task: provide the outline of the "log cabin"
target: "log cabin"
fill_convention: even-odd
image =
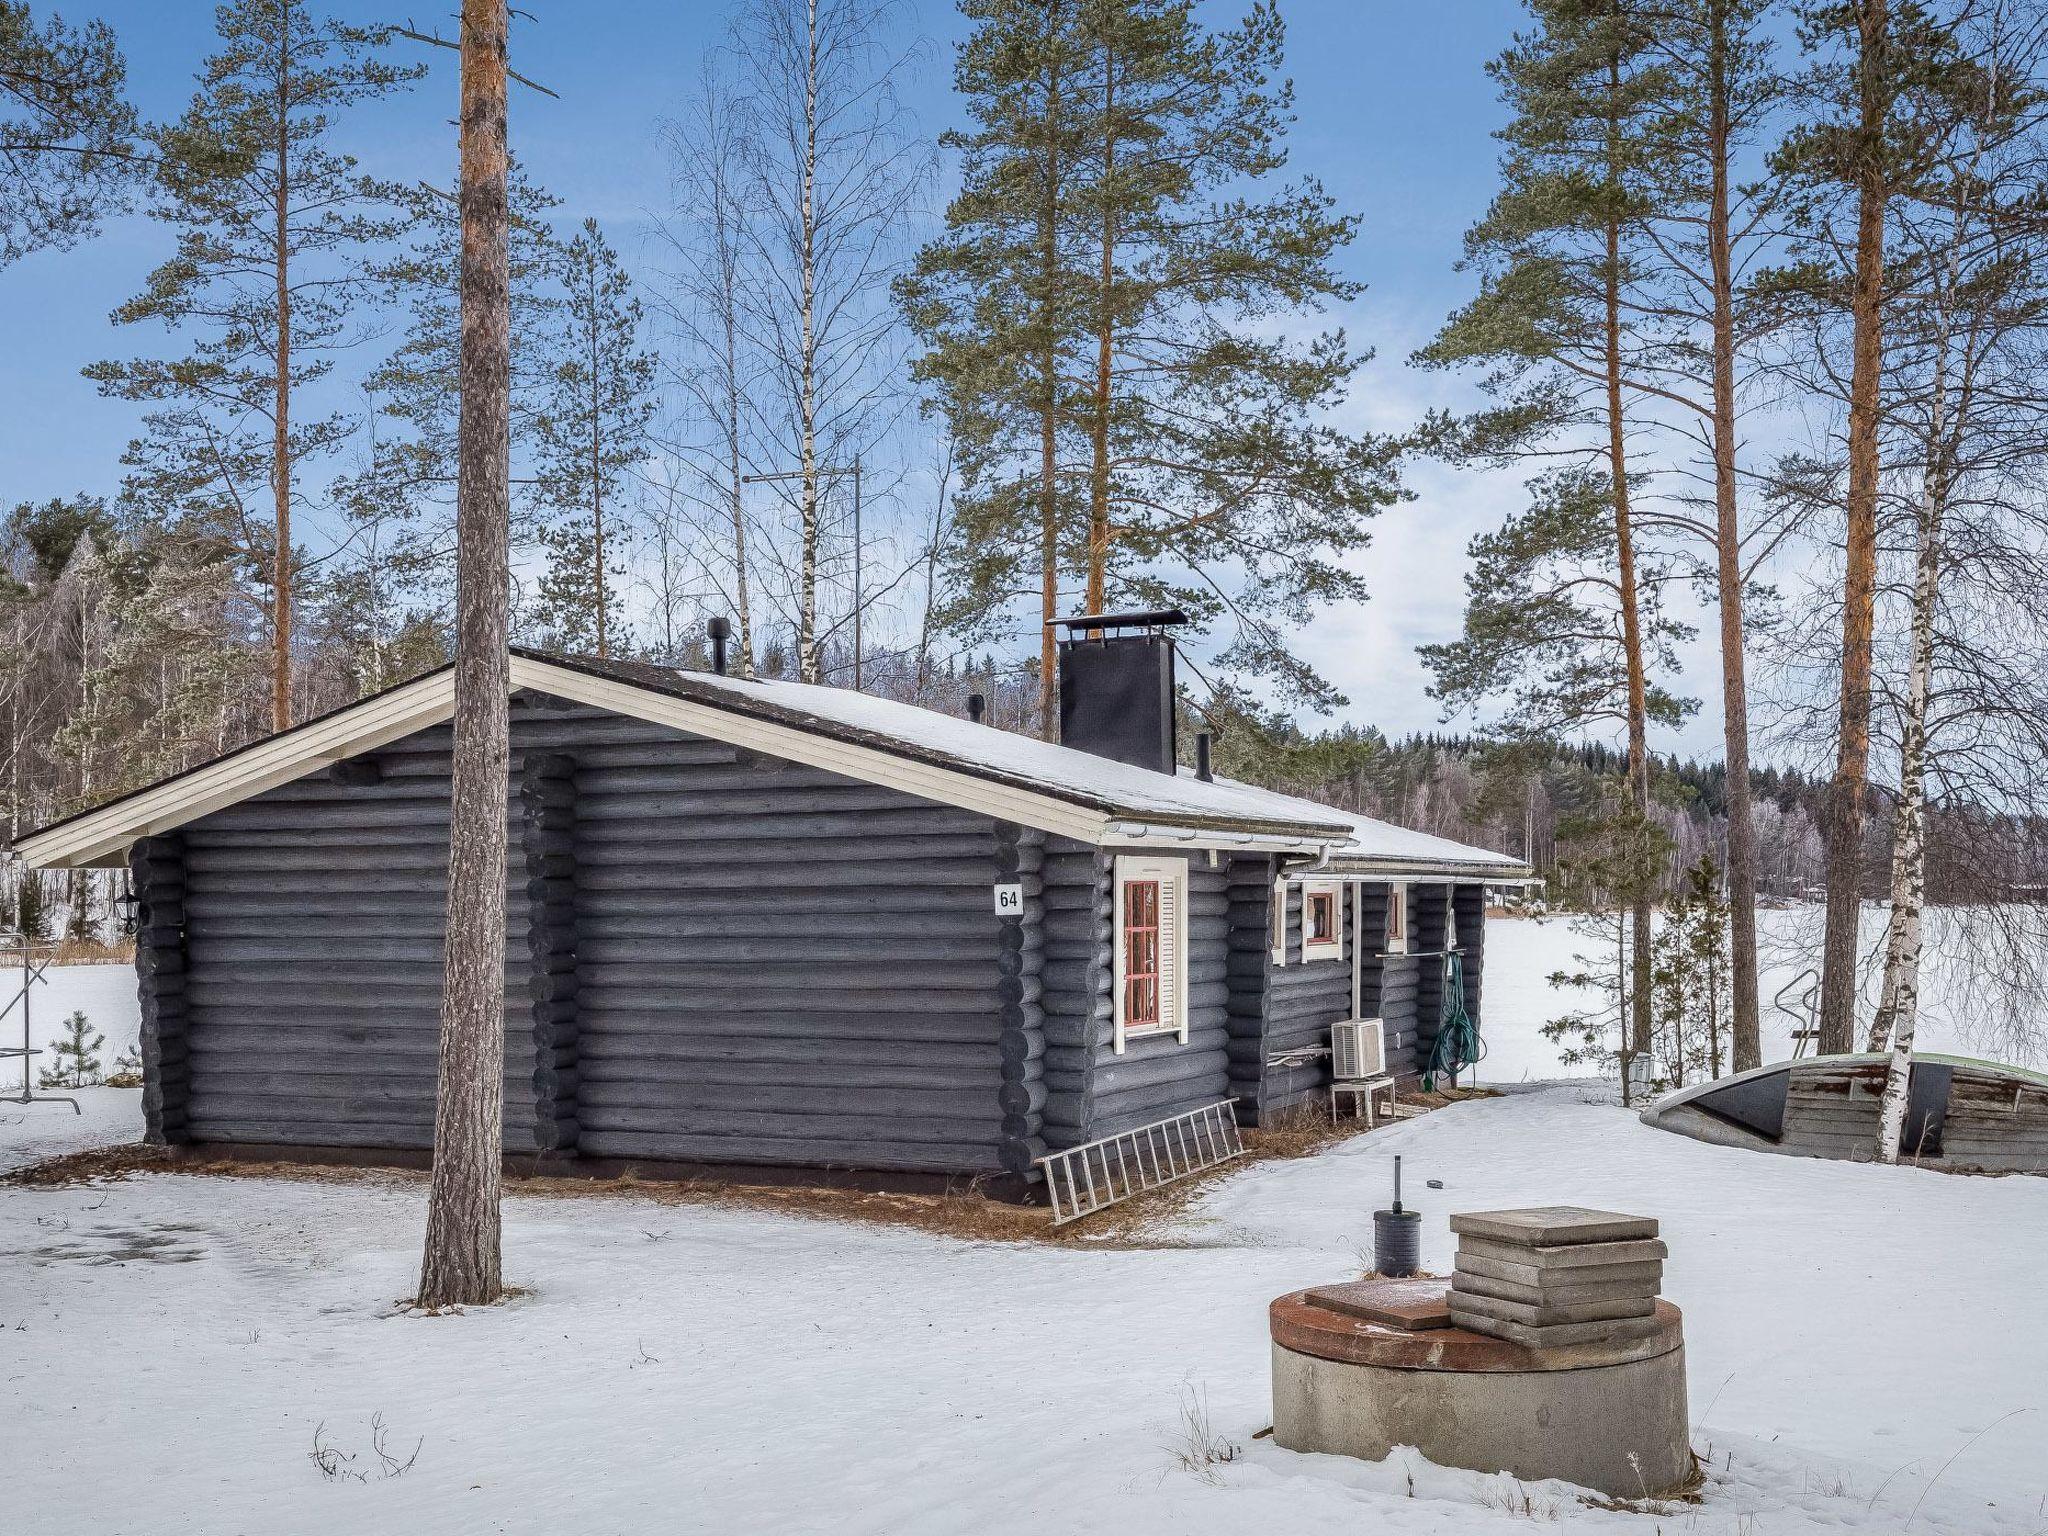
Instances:
[[[1480,1017],[1487,886],[1527,876],[1516,859],[1222,778],[1177,764],[1172,614],[1074,620],[1061,643],[1061,743],[843,689],[516,650],[511,655],[504,1134],[512,1168],[774,1176],[776,1169],[1024,1186],[1042,1155],[1228,1100],[1240,1125],[1261,1126],[1328,1089],[1331,1024],[1380,1017],[1391,1070],[1412,1076],[1427,1062],[1455,953],[1468,1014]],[[126,865],[135,902],[147,1138],[212,1154],[312,1160],[419,1161],[432,1146],[454,683],[444,667],[30,834],[18,852],[38,867]]]

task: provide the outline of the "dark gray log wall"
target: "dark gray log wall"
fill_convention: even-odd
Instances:
[[[1268,965],[1265,1045],[1268,1060],[1274,1053],[1311,1046],[1328,1046],[1331,1024],[1351,1017],[1352,886],[1342,885],[1341,916],[1342,957],[1302,960],[1303,885],[1297,880],[1286,885],[1286,965]],[[1260,1124],[1327,1090],[1331,1076],[1327,1059],[1297,1068],[1267,1068]]]
[[[128,856],[131,885],[139,903],[136,943],[145,1140],[163,1146],[189,1140],[189,1040],[186,1005],[187,959],[185,931],[186,883],[183,837],[173,834],[137,840]]]
[[[1046,945],[1042,905],[1046,838],[1042,832],[1008,823],[996,823],[996,880],[1021,886],[1025,914],[994,919],[1000,943],[998,989],[1001,1028],[998,1037],[1001,1084],[997,1101],[1002,1114],[999,1159],[1007,1172],[1036,1176],[1031,1165],[1046,1152],[1045,1111],[1050,1096],[1046,1080],[1043,981]]]
[[[652,726],[544,699],[514,702],[508,909],[507,1151],[632,1158],[988,1172],[1035,1156],[1048,1094],[1040,1006],[1042,938],[994,915],[990,886],[1000,877],[1037,885],[1044,840],[977,816]],[[445,876],[448,734],[442,727],[378,750],[379,781],[344,785],[318,774],[205,818],[190,828],[194,1139],[386,1148],[431,1145]]]
[[[1041,982],[1026,974],[1021,931],[1010,949],[993,909],[992,885],[1013,866],[1020,878],[1038,875],[1043,851],[981,816],[632,721],[577,710],[548,724],[546,746],[575,756],[578,1149],[608,1158],[842,1166],[948,1172],[997,1170],[1007,1143],[1027,1143],[1033,1092],[1024,1078],[1023,1136],[1006,1136],[1000,1035],[1010,1026],[1028,1042]]]
[[[575,759],[560,752],[527,752],[519,776],[522,813],[520,846],[525,857],[529,1003],[534,1068],[526,1101],[531,1105],[533,1146],[543,1155],[574,1155],[578,1140],[578,1045],[575,783]]]
[[[1365,950],[1361,983],[1361,1014],[1382,1019],[1388,1067],[1397,1075],[1413,1074],[1421,1069],[1420,1034],[1416,1021],[1420,962],[1411,954],[1388,954],[1385,948],[1391,885],[1369,882],[1358,887],[1363,910]]]
[[[1045,1041],[1043,1079],[1048,1094],[1042,1115],[1044,1139],[1054,1149],[1085,1142],[1097,1046],[1112,1030],[1111,890],[1109,858],[1094,848],[1059,836],[1046,839],[1038,919],[1043,939],[1041,1030]]]
[[[1463,956],[1464,976],[1464,1006],[1473,1023],[1484,1031],[1481,1005],[1486,933],[1485,888],[1482,884],[1461,884],[1456,887],[1454,896],[1457,938]]]
[[[1228,886],[1229,912],[1228,994],[1230,1086],[1239,1125],[1259,1125],[1265,1087],[1267,974],[1272,932],[1271,910],[1274,864],[1271,858],[1237,857],[1230,862]]]
[[[1416,969],[1416,996],[1415,1009],[1418,1070],[1425,1070],[1441,1025],[1445,966],[1443,955],[1446,940],[1449,894],[1443,882],[1415,882],[1408,886],[1409,947]]]
[[[446,879],[449,731],[443,726],[407,738],[378,752],[379,782],[338,782],[344,775],[322,771],[206,817],[185,828],[187,983],[190,1065],[189,1133],[193,1141],[419,1149],[432,1145]],[[506,1062],[506,1144],[509,1151],[532,1151],[532,1036],[527,1010],[525,863],[517,825],[508,828],[508,1008]]]

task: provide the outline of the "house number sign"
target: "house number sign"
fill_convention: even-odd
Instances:
[[[994,885],[994,910],[997,915],[1007,917],[1022,917],[1024,910],[1023,891],[1021,883],[999,883]]]

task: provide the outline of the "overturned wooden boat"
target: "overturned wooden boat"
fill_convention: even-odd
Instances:
[[[1717,1144],[1797,1155],[1859,1161],[1875,1160],[1881,1100],[1889,1056],[1857,1053],[1784,1062],[1673,1091],[1641,1112],[1644,1123]],[[1900,1159],[1926,1166],[1975,1171],[2048,1173],[2048,1074],[1981,1060],[1941,1055],[1918,1055],[1913,1059]]]

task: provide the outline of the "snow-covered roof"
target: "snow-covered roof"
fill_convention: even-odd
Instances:
[[[1185,765],[1171,775],[883,697],[833,687],[614,662],[565,661],[560,664],[634,678],[697,698],[773,714],[810,728],[833,727],[862,740],[1025,784],[1055,795],[1076,795],[1127,818],[1145,818],[1177,827],[1313,833],[1318,843],[1342,833],[1343,842],[1333,844],[1331,867],[1344,871],[1441,870],[1496,873],[1504,880],[1527,874],[1526,865],[1509,856],[1227,778],[1200,779]]]
[[[512,686],[560,696],[1099,844],[1254,846],[1317,856],[1333,871],[1357,873],[1442,873],[1507,879],[1526,872],[1514,859],[1249,785],[1152,771],[908,704],[842,689],[780,681],[749,680],[628,661],[562,657],[515,648]],[[453,705],[452,670],[443,668],[29,835],[18,849],[30,863],[75,865],[103,861],[134,842],[450,717]]]

